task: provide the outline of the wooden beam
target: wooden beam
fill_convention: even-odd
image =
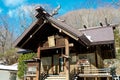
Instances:
[[[65,48],[65,46],[56,46],[54,47],[41,47],[40,50],[46,50],[59,48]],[[71,43],[70,42],[69,47],[73,47],[74,45],[75,44]]]
[[[28,60],[24,60],[25,63],[36,63],[40,62],[40,59],[32,59]]]
[[[66,80],[70,80],[70,67],[69,60],[70,59],[66,58],[66,63],[65,61],[66,70],[65,68],[66,72],[65,70],[66,74]],[[68,56],[69,56],[69,42],[67,37],[65,40],[65,55]]]
[[[64,33],[71,37],[77,41],[79,40],[79,38],[75,36],[72,34],[71,34],[63,29],[57,26],[53,23],[51,23],[54,27],[58,29],[59,31]]]
[[[36,80],[40,80],[40,72],[41,66],[41,62],[40,60],[37,64],[37,68],[36,75]],[[37,50],[37,58],[41,59],[40,58],[40,45]]]

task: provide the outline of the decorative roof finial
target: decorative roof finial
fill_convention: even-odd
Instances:
[[[51,16],[53,16],[57,14],[58,14],[58,10],[62,7],[59,5],[52,11]]]

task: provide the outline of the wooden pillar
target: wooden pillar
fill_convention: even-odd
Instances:
[[[65,65],[66,69],[65,68],[66,76],[66,80],[70,80],[70,68],[69,59],[67,57],[66,59]],[[69,42],[67,37],[65,40],[65,55],[68,56],[69,56]]]
[[[55,71],[54,66],[53,55],[52,57],[52,72],[54,75],[54,69]]]
[[[84,77],[84,80],[86,80],[86,77]]]
[[[41,67],[40,54],[40,45],[37,50],[37,58],[39,58],[39,62],[37,63],[37,67],[36,76],[36,80],[40,80],[40,71]]]
[[[33,78],[34,77],[30,76],[30,80],[33,80]]]
[[[100,47],[96,46],[95,58],[96,63],[96,67],[98,67],[98,56],[97,56],[99,52],[99,50],[98,52],[99,48]]]
[[[107,80],[110,80],[109,76],[108,78],[107,76]]]
[[[95,80],[97,80],[97,77],[95,77]]]

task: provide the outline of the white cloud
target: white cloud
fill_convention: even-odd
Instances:
[[[10,16],[8,17],[16,17],[22,15],[22,14],[29,15],[32,13],[33,14],[35,14],[36,11],[35,10],[36,7],[39,6],[41,5],[40,4],[35,4],[33,5],[23,5],[17,8],[9,10],[7,14]],[[46,4],[42,5],[41,6],[44,8],[50,8],[50,6]]]
[[[14,10],[9,10],[8,13],[9,17],[13,17]]]
[[[16,17],[21,15],[22,14],[29,14],[31,12],[35,12],[32,10],[36,10],[34,8],[34,6],[30,5],[23,5],[19,7],[14,9],[9,10],[7,14],[10,16],[8,17]]]
[[[16,6],[20,4],[22,4],[26,2],[26,0],[2,0],[5,5],[10,7],[11,6]]]
[[[2,10],[0,7],[0,12],[1,14]]]

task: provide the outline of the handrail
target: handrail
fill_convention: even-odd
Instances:
[[[96,74],[94,73],[100,74],[105,73],[109,74],[110,72],[110,68],[103,68],[99,69],[82,69],[82,71],[80,71],[80,74],[83,74],[81,73],[86,74],[90,74],[88,73],[92,74]]]

